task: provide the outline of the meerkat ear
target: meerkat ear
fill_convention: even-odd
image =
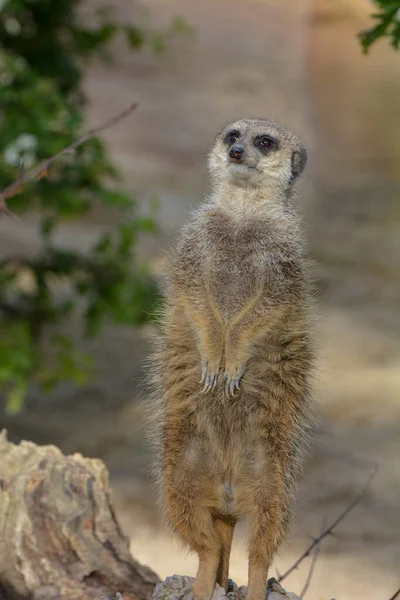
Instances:
[[[297,178],[303,171],[306,165],[307,159],[307,154],[306,149],[302,147],[301,149],[292,153],[291,161],[292,175],[292,179]]]

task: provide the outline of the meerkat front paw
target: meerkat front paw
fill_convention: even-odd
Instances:
[[[221,385],[224,393],[227,397],[235,395],[235,391],[240,389],[240,382],[242,378],[245,373],[245,366],[241,367],[237,367],[232,370],[227,370],[224,374]]]
[[[204,383],[202,393],[207,393],[214,390],[218,382],[219,374],[219,367],[220,363],[203,360],[201,363],[201,379],[199,383]]]

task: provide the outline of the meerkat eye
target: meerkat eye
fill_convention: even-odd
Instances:
[[[277,147],[277,140],[274,138],[268,135],[262,135],[264,136],[259,136],[255,141],[255,145],[261,150],[265,150],[276,149]]]
[[[273,146],[273,142],[269,137],[265,136],[261,138],[259,144],[264,148],[270,148]]]
[[[226,136],[224,141],[228,144],[232,144],[238,140],[240,136],[240,132],[236,130],[235,130],[228,132]]]

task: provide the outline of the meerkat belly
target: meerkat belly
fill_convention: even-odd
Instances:
[[[198,435],[191,440],[185,454],[185,467],[196,472],[196,484],[202,491],[204,504],[212,511],[222,516],[237,518],[248,513],[254,502],[253,496],[257,493],[258,482],[263,479],[267,468],[267,455],[265,447],[257,433],[250,431],[251,422],[247,425],[244,419],[241,427],[226,429],[223,422],[216,419],[215,423],[200,424]]]
[[[238,518],[248,513],[254,503],[260,481],[265,480],[265,474],[268,468],[267,454],[263,445],[255,441],[238,446],[231,445],[224,450],[224,458],[221,462],[217,477],[214,482],[215,490],[215,503],[214,508],[220,515]]]
[[[255,499],[260,481],[265,480],[265,473],[268,467],[266,451],[261,446],[256,445],[248,446],[241,455],[237,451],[232,454],[232,467],[226,469],[217,485],[217,494],[218,502],[215,509],[222,515],[238,518],[248,513],[254,505]]]

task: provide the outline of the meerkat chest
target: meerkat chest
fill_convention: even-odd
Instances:
[[[205,271],[206,279],[217,306],[222,312],[228,316],[235,313],[261,289],[264,283],[265,261],[266,250],[264,242],[258,231],[252,226],[239,228],[228,227],[218,235],[210,236],[208,243],[209,252],[203,267]]]

